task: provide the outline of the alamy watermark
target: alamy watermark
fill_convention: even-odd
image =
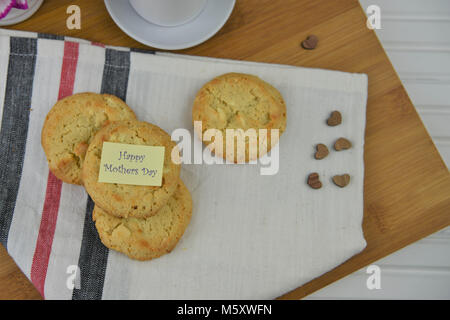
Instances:
[[[381,270],[379,266],[375,265],[371,265],[367,267],[366,272],[366,273],[371,275],[366,279],[366,285],[369,290],[372,290],[377,289],[377,290],[381,289]]]
[[[66,274],[70,274],[69,275],[66,280],[66,287],[70,290],[76,289],[80,289],[81,288],[80,281],[80,269],[78,265],[69,265],[66,270]]]
[[[375,5],[371,5],[366,9],[367,19],[367,23],[366,21],[367,28],[372,29],[381,29],[381,10],[379,6]]]
[[[80,30],[81,28],[81,10],[79,6],[77,5],[71,5],[67,7],[66,12],[66,13],[70,15],[67,19],[66,21],[66,25],[69,30],[71,30],[75,29]]]
[[[260,175],[275,175],[279,170],[279,129],[255,129],[251,128],[244,131],[243,129],[225,129],[225,140],[222,131],[218,129],[210,129],[202,131],[202,121],[194,121],[194,138],[190,131],[184,128],[179,128],[174,130],[171,135],[171,139],[177,143],[178,148],[173,149],[171,155],[172,161],[177,164],[205,164],[209,165],[218,164],[233,164],[231,163],[255,165],[253,164],[261,164]],[[208,146],[203,150],[202,140]],[[269,142],[272,147],[270,151],[268,150]]]

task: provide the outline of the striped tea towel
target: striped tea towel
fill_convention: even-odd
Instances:
[[[21,269],[46,299],[272,299],[300,286],[337,266],[362,250],[366,244],[362,233],[364,164],[363,160],[367,86],[367,75],[288,66],[205,58],[110,47],[82,40],[0,29],[0,174],[2,183],[0,197],[0,240]],[[46,114],[57,100],[74,93],[88,91],[113,94],[125,100],[135,111],[139,119],[156,124],[170,133],[179,128],[186,128],[192,133],[191,107],[196,93],[205,82],[228,71],[255,74],[279,89],[287,103],[287,128],[279,143],[279,169],[276,175],[260,175],[260,165],[224,165],[184,164],[180,175],[192,194],[194,208],[191,223],[178,245],[171,253],[154,260],[143,262],[130,260],[125,255],[107,249],[101,244],[91,217],[94,204],[82,187],[62,183],[49,172],[45,156],[40,143],[41,130]],[[329,146],[340,136],[351,139],[354,148],[339,153],[333,152],[325,159],[318,161],[313,157],[315,143],[323,143]],[[320,172],[323,188],[315,191],[306,185],[306,176],[312,172]],[[326,126],[325,121],[332,110],[340,110],[344,119],[343,124],[333,128]],[[348,172],[353,177],[349,185],[342,189],[332,184],[331,176]],[[197,148],[201,143],[194,139]]]

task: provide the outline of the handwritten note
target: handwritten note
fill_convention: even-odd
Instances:
[[[132,185],[161,186],[162,182],[164,158],[165,147],[159,146],[151,146],[124,144],[108,142],[104,142],[102,152],[98,182],[125,184]]]

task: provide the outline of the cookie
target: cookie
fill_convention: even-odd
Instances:
[[[220,76],[207,83],[199,90],[194,101],[192,112],[193,123],[198,135],[202,137],[206,130],[211,129],[219,130],[222,134],[223,140],[223,150],[213,150],[216,155],[235,163],[253,161],[267,153],[279,140],[271,140],[270,129],[278,129],[280,136],[286,129],[286,105],[279,91],[269,84],[257,77],[252,75],[236,73],[229,73]],[[249,129],[254,129],[258,140],[245,138],[245,154],[239,156],[237,152],[237,143],[234,141],[234,154],[226,152],[226,129],[242,129],[244,133]],[[267,133],[260,137],[258,129],[267,129]],[[201,131],[195,125],[196,120],[202,122]],[[213,149],[208,140],[203,138],[203,142]],[[260,143],[267,144],[267,149],[260,148]],[[252,154],[249,147],[253,147],[256,152]],[[228,140],[232,142],[233,138]]]
[[[65,182],[73,184],[82,184],[81,175],[81,170],[87,148],[95,133],[106,124],[112,121],[133,119],[137,119],[134,113],[121,99],[112,95],[91,93],[78,93],[60,100],[54,105],[47,115],[43,127],[41,135],[41,142],[48,161],[49,168],[56,177]]]
[[[136,121],[122,121],[111,123],[99,130],[90,144],[85,157],[82,173],[82,177],[85,189],[97,205],[108,213],[122,218],[133,217],[144,218],[155,214],[164,205],[176,190],[180,173],[180,165],[173,162],[171,158],[172,149],[176,148],[174,153],[179,155],[178,148],[165,131],[158,127],[149,123]],[[105,141],[118,143],[165,147],[162,182],[162,186],[152,186],[130,185],[98,182],[99,173],[103,144]]]
[[[146,218],[119,218],[108,214],[97,206],[94,207],[93,214],[93,219],[101,240],[104,245],[109,248],[123,253],[133,259],[142,260],[148,260],[159,257],[171,251],[176,245],[182,236],[190,221],[192,212],[192,201],[189,191],[185,186],[181,180],[179,180],[177,190],[164,206],[160,210],[156,215]]]

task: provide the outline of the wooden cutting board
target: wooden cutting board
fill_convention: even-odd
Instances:
[[[450,175],[374,32],[367,28],[365,15],[357,0],[330,1],[326,0],[238,0],[228,23],[212,39],[194,48],[177,51],[184,54],[283,64],[364,73],[369,76],[365,155],[364,217],[363,228],[368,245],[364,251],[328,273],[280,297],[287,299],[301,298],[401,248],[443,228],[450,224]],[[111,45],[141,48],[149,48],[130,38],[117,27],[109,16],[102,1],[80,0],[74,2],[81,8],[82,20],[82,30],[67,30],[66,25],[66,9],[74,1],[64,0],[46,0],[37,14],[27,21],[11,27],[15,29],[79,37]],[[8,256],[2,247],[0,253],[0,298],[16,299],[41,297]],[[316,34],[320,40],[316,50],[303,50],[299,44],[310,34]]]

